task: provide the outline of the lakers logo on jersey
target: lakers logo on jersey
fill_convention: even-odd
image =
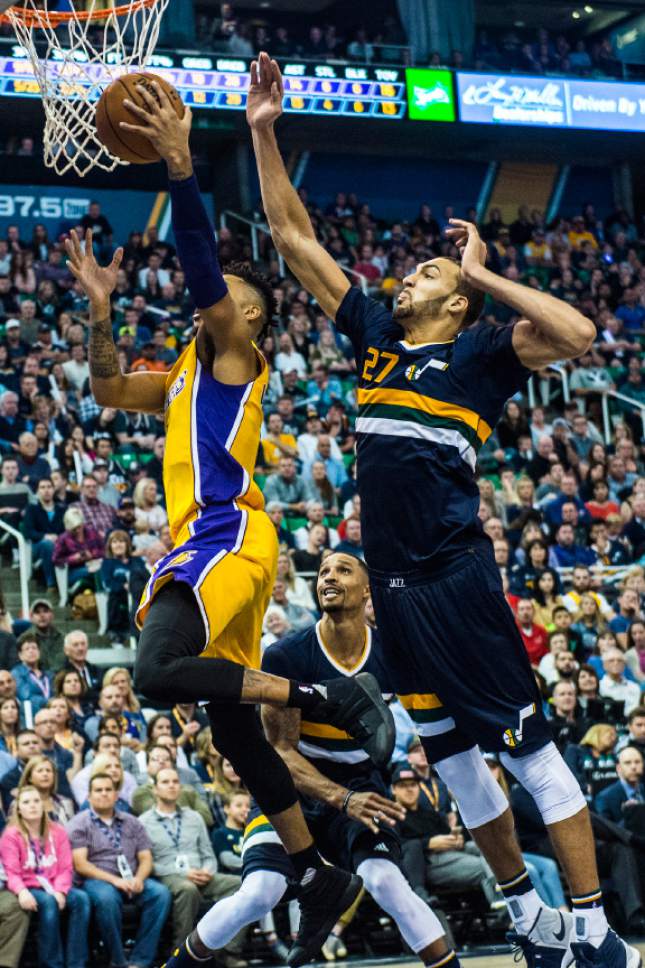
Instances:
[[[170,388],[166,398],[166,410],[175,398],[185,389],[188,370],[184,369],[177,378]]]
[[[178,566],[192,561],[195,556],[196,552],[192,550],[179,552],[176,556],[169,559],[167,558],[162,559],[154,569],[156,572],[159,565],[164,570],[169,568]]]

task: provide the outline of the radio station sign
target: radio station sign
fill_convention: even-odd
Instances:
[[[315,64],[311,62],[290,62],[283,65],[285,96],[285,111],[289,113],[381,118],[385,120],[402,119],[406,113],[406,89],[403,69],[354,65]],[[153,56],[148,67],[173,84],[180,92],[185,103],[195,108],[245,111],[249,82],[250,61],[231,58],[187,57],[158,53]],[[49,63],[49,76],[73,97],[75,87],[85,89],[95,85],[92,97],[97,100],[101,91],[120,72],[117,64],[108,69],[102,64],[88,64],[78,59],[78,66],[53,59]],[[12,57],[0,57],[0,95],[15,97],[40,97],[39,87],[30,62],[21,52],[22,48],[14,47]]]
[[[452,72],[445,69],[417,69],[408,68],[406,72],[409,117],[413,120],[455,122],[456,116]]]
[[[457,72],[457,96],[460,119],[465,122],[489,124],[509,124],[527,126],[624,131],[645,131],[645,84],[625,83],[558,78]]]

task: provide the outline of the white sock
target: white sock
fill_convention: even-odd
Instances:
[[[575,921],[575,928],[576,940],[590,942],[596,949],[601,946],[607,935],[609,927],[603,905],[589,908],[578,908],[574,902],[573,910]]]
[[[236,893],[217,902],[198,923],[197,930],[200,940],[211,952],[224,948],[241,929],[259,920],[277,905],[287,889],[287,881],[283,874],[267,871],[254,871],[244,879],[240,888]]]
[[[528,873],[526,869],[512,881],[500,884],[500,888],[503,892],[512,921],[519,934],[527,935],[535,922],[539,912],[544,905],[532,884]],[[512,893],[516,888],[520,893]]]

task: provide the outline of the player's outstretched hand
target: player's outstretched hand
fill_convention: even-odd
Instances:
[[[98,305],[106,302],[116,287],[118,273],[123,257],[123,248],[119,247],[114,254],[111,264],[105,268],[98,265],[93,250],[93,237],[92,230],[88,228],[85,238],[85,243],[83,248],[75,230],[71,230],[71,237],[64,242],[68,256],[68,268],[80,283],[91,303]]]
[[[252,128],[266,128],[272,126],[282,113],[284,89],[281,71],[276,61],[271,59],[266,52],[261,52],[257,61],[253,61],[251,65],[251,76],[246,109],[247,121]]]
[[[467,281],[476,284],[480,271],[485,266],[487,255],[487,247],[481,239],[477,228],[473,223],[458,219],[450,218],[450,227],[445,230],[446,237],[456,245],[460,252],[462,272]]]
[[[189,139],[192,122],[192,113],[190,108],[186,107],[184,117],[180,119],[166,92],[157,81],[152,81],[156,97],[142,86],[137,86],[138,91],[145,102],[145,108],[140,107],[127,98],[122,102],[126,108],[139,119],[139,123],[120,122],[120,126],[125,130],[142,135],[148,139],[163,159],[168,162],[179,158],[190,157]]]
[[[396,822],[401,821],[405,818],[405,809],[398,804],[374,792],[357,792],[352,795],[347,806],[347,814],[356,820],[360,821],[376,834],[381,829],[395,826]]]

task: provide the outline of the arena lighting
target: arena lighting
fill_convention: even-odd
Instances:
[[[572,13],[572,18],[577,20],[581,18],[581,15],[579,11],[578,10],[574,10]]]

